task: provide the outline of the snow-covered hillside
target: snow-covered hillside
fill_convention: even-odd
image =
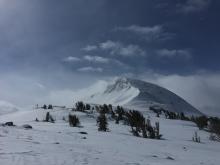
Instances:
[[[81,99],[86,102],[93,103],[101,104],[106,103],[115,105],[122,105],[127,107],[130,109],[134,109],[144,111],[148,110],[150,106],[159,106],[167,110],[175,112],[183,112],[187,115],[199,115],[203,114],[195,108],[180,97],[168,90],[157,85],[139,80],[132,79],[126,78],[118,78],[104,84],[101,89],[97,88],[94,93],[89,93],[90,96]]]
[[[133,136],[130,131],[130,127],[122,124],[115,124],[115,121],[108,120],[110,132],[99,132],[96,123],[96,118],[97,114],[89,114],[77,112],[73,112],[79,117],[82,127],[70,127],[68,123],[63,120],[71,111],[67,109],[57,108],[53,110],[44,110],[43,109],[24,111],[18,111],[13,113],[0,116],[0,122],[13,121],[17,126],[13,127],[5,126],[0,126],[0,164],[5,165],[54,165],[71,165],[75,164],[79,165],[83,164],[96,165],[157,165],[218,165],[220,161],[219,152],[220,154],[220,143],[209,140],[209,133],[204,131],[200,131],[193,122],[174,120],[169,120],[162,118],[155,118],[155,114],[149,112],[145,114],[146,118],[150,118],[152,122],[156,121],[160,121],[160,131],[163,136],[164,140],[155,140],[142,138]],[[40,120],[44,120],[47,111],[49,111],[56,120],[55,123],[39,122],[35,121],[36,117]],[[193,132],[196,130],[201,138],[201,143],[196,143],[192,141]],[[33,126],[33,129],[25,129],[21,127],[24,124],[29,124]],[[87,134],[82,134],[79,132],[87,132]]]
[[[84,101],[92,103],[102,104],[106,103],[116,105],[123,105],[129,102],[136,97],[140,93],[139,89],[132,86],[125,78],[120,78],[122,79],[115,79],[109,82],[102,81],[102,83],[101,88],[96,85],[95,86],[97,87],[94,93],[92,93],[90,92],[88,97],[81,98],[84,100],[82,101]],[[93,88],[92,86],[90,89]]]

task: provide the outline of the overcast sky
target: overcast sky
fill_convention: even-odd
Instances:
[[[55,90],[72,90],[84,87],[106,77],[122,76],[138,77],[145,80],[154,82],[168,88],[181,96],[198,108],[220,109],[220,104],[218,98],[220,98],[220,67],[219,63],[220,41],[220,24],[219,20],[220,14],[220,1],[216,0],[123,0],[44,0],[0,0],[0,99],[14,102],[18,104],[24,105],[24,99],[29,102]]]

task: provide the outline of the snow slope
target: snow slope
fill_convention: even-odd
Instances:
[[[96,91],[88,97],[83,98],[82,100],[90,103],[94,103],[101,104],[106,103],[115,105],[123,105],[129,108],[144,111],[148,110],[150,106],[154,106],[156,105],[161,107],[167,110],[175,112],[183,112],[187,115],[203,115],[198,110],[188,103],[183,99],[170,91],[157,85],[139,80],[132,79],[126,78],[118,78],[105,84],[100,90],[96,87]]]
[[[134,98],[140,93],[139,89],[132,86],[127,80],[128,79],[121,78],[123,79],[114,79],[113,81],[107,82],[104,84],[106,85],[101,87],[103,88],[97,88],[97,89],[94,93],[90,93],[90,96],[88,97],[83,98],[84,101],[91,103],[103,104],[106,103],[116,105],[123,105],[129,102]]]
[[[155,121],[159,120],[164,140],[154,140],[135,137],[130,133],[130,127],[122,124],[115,124],[115,122],[109,120],[109,126],[110,132],[100,132],[97,130],[96,119],[97,114],[93,114],[88,115],[84,113],[73,112],[79,117],[82,127],[78,128],[69,127],[68,123],[61,119],[66,116],[71,112],[67,109],[58,109],[50,110],[51,115],[56,119],[56,123],[36,122],[34,121],[36,117],[40,120],[44,119],[47,111],[39,109],[40,110],[18,111],[13,113],[0,116],[0,122],[12,121],[18,126],[14,127],[4,127],[0,126],[0,164],[9,165],[69,165],[77,164],[78,165],[84,164],[95,165],[183,165],[218,165],[220,161],[219,152],[220,154],[220,143],[209,140],[209,133],[198,130],[193,123],[184,121],[173,120],[169,120],[162,118],[155,118],[155,114],[148,112],[144,115],[150,117],[151,121]],[[198,131],[202,143],[196,143],[191,141],[194,131]],[[24,124],[31,124],[34,128],[28,131],[20,126]],[[80,134],[79,131],[84,131],[89,134]]]

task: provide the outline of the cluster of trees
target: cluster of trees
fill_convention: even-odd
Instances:
[[[209,123],[208,127],[211,133],[210,138],[211,140],[215,140],[220,141],[220,119],[216,117],[215,118],[211,118],[209,119]]]
[[[85,104],[81,101],[77,102],[75,104],[75,109],[72,109],[76,111],[85,112],[86,110],[90,110],[91,107],[90,104]]]
[[[131,131],[134,136],[138,136],[139,137],[141,136],[145,138],[160,139],[161,139],[162,135],[160,133],[159,122],[156,122],[154,128],[151,124],[150,119],[148,119],[146,120],[142,113],[138,111],[125,111],[123,107],[121,106],[117,106],[114,111],[111,104],[107,105],[106,104],[96,107],[96,109],[99,113],[99,115],[97,119],[98,130],[101,131],[105,131],[109,130],[108,127],[108,123],[106,115],[109,115],[111,119],[115,120],[115,124],[119,124],[120,121],[123,121],[123,123],[130,126],[131,127]]]
[[[220,119],[216,117],[199,116],[197,117],[193,116],[189,117],[185,116],[186,115],[182,112],[180,113],[170,112],[160,107],[151,106],[149,109],[155,113],[157,117],[161,117],[159,116],[163,113],[167,119],[178,119],[182,120],[191,121],[195,123],[200,130],[204,129],[210,132],[210,138],[211,140],[215,140],[220,141]],[[194,136],[194,141],[196,142],[200,142],[200,138],[196,135],[198,134],[196,132]]]
[[[204,116],[194,117],[193,115],[191,118],[191,121],[195,123],[200,130],[201,130],[207,127],[208,125],[208,119],[209,121],[208,117]]]
[[[44,109],[53,109],[53,108],[52,104],[49,104],[48,107],[45,103],[42,107]]]
[[[210,138],[211,140],[215,140],[220,141],[220,119],[216,117],[212,117],[202,116],[196,117],[192,116],[191,119],[192,122],[196,123],[197,127],[201,130],[203,129],[208,131],[212,134],[210,134]]]
[[[101,131],[105,131],[109,130],[107,126],[108,126],[108,122],[107,119],[106,114],[109,114],[110,115],[112,119],[116,121],[116,124],[119,124],[119,121],[124,119],[123,116],[125,113],[124,109],[122,108],[124,107],[118,106],[117,105],[116,110],[113,110],[113,108],[111,104],[107,105],[108,104],[104,104],[100,106],[96,106],[96,111],[100,112],[99,113],[99,115],[97,119],[98,130]]]
[[[166,119],[176,119],[190,121],[190,118],[186,116],[185,115],[182,111],[181,113],[173,112],[169,111],[164,109],[160,107],[159,107],[152,106],[148,108],[155,113],[156,113],[156,116],[159,117],[160,117],[161,114],[164,114]]]
[[[161,136],[159,129],[159,122],[156,122],[154,128],[151,124],[150,119],[147,119],[147,121],[141,112],[133,110],[134,111],[129,111],[125,113],[126,118],[128,122],[128,123],[131,127],[132,132],[134,136],[140,136],[140,132],[141,133],[143,138],[160,139],[161,139],[162,135]]]
[[[111,104],[107,105],[107,104],[92,106],[90,104],[86,104],[80,101],[75,104],[75,108],[72,110],[83,112],[87,112],[95,110],[100,114],[97,118],[97,125],[99,131],[108,131],[108,122],[107,115],[111,119],[117,124],[121,121],[125,124],[130,126],[132,134],[139,137],[155,139],[161,139],[162,135],[160,133],[160,127],[159,122],[155,122],[155,126],[152,126],[150,119],[146,119],[141,112],[133,110],[127,111],[121,106],[113,107]],[[220,119],[216,117],[212,117],[202,116],[196,117],[192,116],[191,118],[187,117],[183,112],[179,113],[171,112],[159,107],[152,106],[150,109],[151,111],[155,112],[157,117],[160,117],[161,114],[164,114],[165,118],[170,119],[177,119],[195,122],[199,129],[205,129],[211,133],[210,138],[212,140],[216,140],[220,141]],[[80,125],[79,118],[75,115],[69,114],[68,118],[69,126],[76,127]],[[48,111],[44,120],[46,122],[50,122],[54,123],[55,120]],[[200,138],[196,132],[193,136],[192,140],[196,142],[200,142]],[[53,107],[50,103],[47,107],[46,103],[42,108],[45,109],[53,109]],[[36,117],[36,121],[40,121],[37,119]]]

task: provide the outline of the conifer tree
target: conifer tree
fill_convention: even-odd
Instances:
[[[75,115],[69,114],[69,125],[73,127],[75,127],[79,126],[80,122],[78,117]]]
[[[105,113],[103,113],[101,112],[97,119],[98,129],[98,131],[102,131],[106,132],[108,130],[107,125],[108,127],[107,117],[106,119]]]

